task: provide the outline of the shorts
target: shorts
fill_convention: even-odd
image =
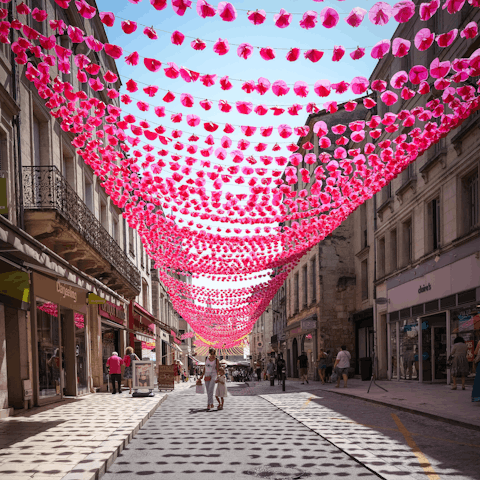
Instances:
[[[319,369],[325,369],[328,367],[325,365],[321,365],[320,364]]]
[[[341,375],[346,375],[348,378],[348,374],[349,368],[338,368],[337,366],[336,370],[338,377],[340,378],[343,376]]]
[[[308,368],[300,368],[300,375],[303,376],[305,375],[305,377],[308,373]]]

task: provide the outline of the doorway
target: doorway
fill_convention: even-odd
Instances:
[[[424,382],[443,383],[447,383],[447,336],[446,313],[434,315],[427,317],[422,317],[422,332],[421,347],[423,379]]]
[[[296,338],[295,338],[292,343],[292,377],[294,378],[298,378],[298,370],[297,366],[298,352],[298,343]]]

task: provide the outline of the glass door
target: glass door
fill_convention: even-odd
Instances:
[[[37,332],[38,378],[39,400],[61,398],[62,394],[62,384],[63,356],[61,348],[61,335],[57,305],[37,297],[36,302]]]
[[[447,338],[446,326],[431,326],[432,356],[432,376],[433,382],[446,382],[447,376],[447,370],[446,366],[447,360],[447,351],[446,336]]]
[[[76,367],[77,385],[77,395],[88,393],[87,359],[87,354],[85,334],[85,315],[76,312],[74,313],[75,329]]]

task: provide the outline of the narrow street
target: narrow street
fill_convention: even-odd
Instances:
[[[223,411],[206,411],[206,397],[194,393],[194,387],[171,394],[120,455],[104,476],[105,480],[140,478],[183,480],[190,479],[247,479],[354,478],[480,479],[478,467],[478,453],[480,445],[480,431],[475,431],[390,408],[320,390],[316,387],[304,389],[298,384],[283,393],[266,394],[270,388],[265,381],[260,384],[229,384],[229,394]]]

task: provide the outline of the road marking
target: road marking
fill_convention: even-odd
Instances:
[[[417,458],[425,473],[430,480],[440,480],[440,478],[435,472],[433,468],[427,458],[420,450],[413,439],[410,433],[400,420],[396,414],[390,413],[395,422],[398,428],[403,435],[408,445]]]
[[[305,409],[307,407],[311,400],[315,398],[315,396],[312,396],[308,398],[301,408],[301,410]]]

